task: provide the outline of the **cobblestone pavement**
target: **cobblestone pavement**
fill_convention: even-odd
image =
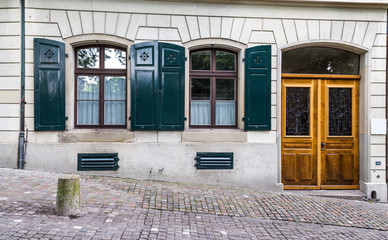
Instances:
[[[361,239],[388,239],[388,204],[383,204],[276,193],[268,193],[244,189],[191,184],[183,184],[104,177],[81,176],[81,186],[82,212],[79,217],[73,218],[56,216],[54,212],[57,180],[60,174],[33,171],[6,169],[0,170],[0,239]]]

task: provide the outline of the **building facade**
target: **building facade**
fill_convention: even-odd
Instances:
[[[25,2],[25,47],[23,52],[21,38],[21,3],[16,0],[6,0],[0,2],[0,153],[0,167],[17,167],[20,130],[20,122],[24,122],[28,132],[24,169],[86,173],[159,180],[218,184],[249,187],[263,190],[280,191],[284,189],[361,189],[369,197],[387,201],[386,164],[386,28],[388,3],[381,1],[233,1],[183,1],[109,1],[95,0],[73,1],[42,0]],[[25,121],[21,121],[22,101],[25,92]],[[25,85],[22,80],[24,64],[25,68]],[[24,51],[25,64],[21,60]]]

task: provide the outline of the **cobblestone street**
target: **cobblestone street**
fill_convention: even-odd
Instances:
[[[73,218],[56,216],[54,212],[57,180],[60,174],[33,171],[6,169],[0,170],[0,239],[388,239],[388,204],[305,196],[283,193],[268,193],[238,188],[160,182],[106,177],[81,176],[81,188],[82,212],[79,217]]]

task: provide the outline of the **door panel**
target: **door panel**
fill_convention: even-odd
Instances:
[[[297,78],[282,78],[282,181],[286,188],[295,189],[299,187],[315,186],[319,188],[328,188],[355,189],[359,180],[358,149],[358,106],[359,76],[351,79],[347,76],[342,80],[340,76],[335,80],[331,77],[326,79],[317,77],[304,78],[299,75]]]

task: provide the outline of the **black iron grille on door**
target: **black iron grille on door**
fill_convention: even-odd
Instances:
[[[195,167],[198,169],[233,169],[233,153],[224,153],[204,152],[197,152],[197,155],[195,159],[196,161]]]
[[[80,171],[103,171],[116,170],[119,168],[118,163],[119,159],[118,157],[118,153],[79,153],[78,156],[78,166],[77,170]]]

